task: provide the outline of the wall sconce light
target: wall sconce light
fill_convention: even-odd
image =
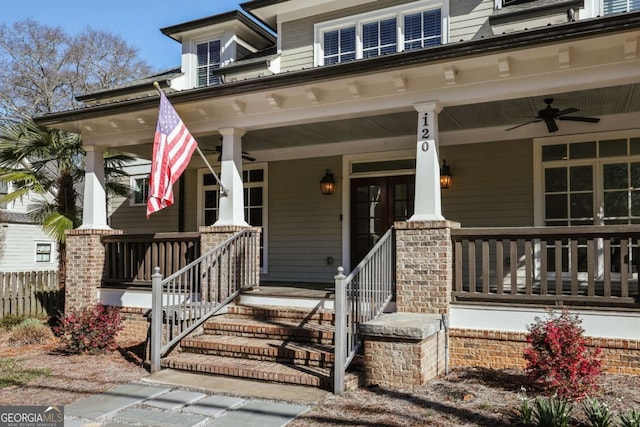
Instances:
[[[440,169],[440,181],[441,189],[449,189],[451,186],[451,182],[452,178],[450,170],[450,167],[447,165],[446,160],[443,160],[442,166]]]
[[[320,185],[321,193],[325,195],[330,195],[334,193],[336,184],[334,177],[331,171],[327,167],[325,174],[320,181]]]

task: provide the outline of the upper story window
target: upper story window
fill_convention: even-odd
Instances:
[[[603,0],[603,11],[604,15],[614,14],[617,13],[628,12],[640,10],[640,0]]]
[[[220,84],[220,77],[212,72],[221,67],[221,48],[220,39],[208,42],[197,44],[196,48],[197,58],[197,86],[202,87],[214,84]]]
[[[440,1],[428,0],[420,2],[393,7],[337,20],[316,24],[315,29],[316,50],[315,65],[328,65],[350,61],[356,59],[370,58],[382,55],[440,45],[446,42],[446,25],[448,12],[442,8],[448,3]]]

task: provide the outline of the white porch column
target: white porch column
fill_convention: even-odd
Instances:
[[[82,224],[78,229],[112,229],[107,224],[107,211],[104,166],[104,148],[92,145],[86,145],[82,148],[86,150],[85,165],[84,200]]]
[[[437,115],[443,109],[437,102],[433,101],[413,105],[418,112],[416,164],[415,209],[414,214],[408,221],[422,221],[443,220],[441,209],[440,170],[438,152],[438,122]]]
[[[244,216],[244,200],[242,174],[242,137],[246,131],[236,128],[225,128],[218,130],[222,136],[221,174],[220,178],[223,186],[228,192],[228,195],[219,197],[219,217],[214,226],[248,226]]]

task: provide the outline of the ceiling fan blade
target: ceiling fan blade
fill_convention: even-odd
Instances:
[[[552,133],[557,132],[559,129],[557,125],[553,119],[548,119],[550,120],[545,120],[545,122],[547,126],[549,132]]]
[[[255,158],[250,155],[246,152],[243,152],[242,157],[244,159],[252,162],[256,160]]]
[[[541,119],[536,119],[511,127],[504,130],[507,131],[508,131],[521,127],[532,123],[536,123],[542,121]]]
[[[562,110],[557,113],[556,117],[562,116],[568,114],[574,113],[579,111],[579,109],[573,108],[569,108]]]
[[[565,117],[560,117],[558,118],[559,120],[574,121],[592,123],[598,123],[600,120],[600,118],[581,117],[571,116],[563,116]]]

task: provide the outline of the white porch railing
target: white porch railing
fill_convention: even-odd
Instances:
[[[151,372],[160,370],[160,359],[181,340],[230,302],[244,289],[250,288],[258,285],[259,275],[259,233],[254,230],[245,230],[238,233],[209,252],[163,280],[158,267],[152,277],[151,351]]]
[[[344,276],[342,267],[338,267],[338,274],[335,278],[335,341],[334,393],[338,394],[344,391],[346,370],[355,356],[362,342],[359,332],[359,324],[378,318],[395,295],[395,235],[394,228],[390,228],[387,232],[348,276]]]

